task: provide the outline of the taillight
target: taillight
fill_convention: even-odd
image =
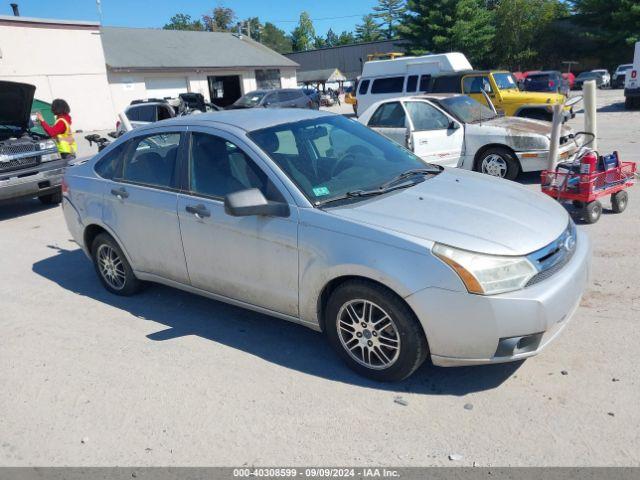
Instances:
[[[555,82],[551,81],[549,81],[549,88],[554,88],[555,86]]]
[[[118,121],[116,123],[116,129],[117,131],[120,127],[121,123],[122,122]]]
[[[64,176],[61,183],[61,189],[62,193],[64,196],[68,196],[69,192],[69,187],[66,181],[66,179]]]
[[[631,78],[634,79],[637,77],[637,71],[635,70],[634,69],[631,73]]]

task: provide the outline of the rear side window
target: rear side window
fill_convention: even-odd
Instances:
[[[428,92],[430,89],[431,75],[422,75],[420,79],[420,86],[419,91],[422,92]]]
[[[133,183],[164,188],[172,188],[176,187],[178,149],[181,137],[181,133],[165,133],[142,137],[131,140],[131,147],[127,149],[123,164],[122,179]]]
[[[374,80],[371,90],[371,94],[399,93],[403,91],[404,79],[406,77],[390,77],[388,78],[381,78]]]
[[[416,75],[412,75],[408,77],[407,81],[406,92],[415,92],[417,87],[418,76]]]
[[[463,80],[463,93],[468,94],[475,94],[482,93],[483,90],[488,93],[492,92],[491,84],[488,77],[484,76],[474,76],[472,77],[465,77]]]
[[[107,179],[113,179],[120,172],[122,165],[121,160],[128,142],[125,142],[116,147],[109,152],[97,162],[94,168],[95,172],[101,177]]]
[[[362,95],[366,94],[368,90],[369,86],[370,80],[366,79],[368,80],[363,80],[360,84],[358,89],[358,93]]]
[[[129,108],[126,114],[130,121],[151,122],[156,122],[156,105],[141,105],[133,107]]]
[[[163,120],[172,118],[171,112],[169,109],[170,107],[162,105],[159,105],[157,110],[158,114],[157,116],[158,120]]]
[[[400,102],[391,102],[380,105],[369,121],[368,126],[372,127],[393,128],[406,128],[406,118],[404,110]]]

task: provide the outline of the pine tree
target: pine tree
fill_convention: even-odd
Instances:
[[[295,51],[303,51],[308,50],[312,47],[316,36],[313,24],[308,12],[304,11],[300,14],[298,26],[293,31],[291,36],[293,49]]]
[[[332,47],[338,44],[339,38],[331,28],[330,27],[326,35],[326,44],[328,47]]]
[[[373,7],[373,11],[377,12],[373,14],[374,18],[380,20],[385,27],[386,25],[386,37],[389,39],[396,37],[396,25],[401,22],[402,17],[406,10],[404,3],[404,0],[378,0],[378,5]]]
[[[398,29],[401,37],[408,40],[410,54],[421,54],[429,52],[444,52],[451,51],[453,44],[451,37],[451,31],[455,23],[457,0],[407,0],[407,10]]]
[[[344,31],[339,35],[337,45],[347,45],[355,43],[355,38],[352,32]]]
[[[285,32],[277,27],[272,23],[266,22],[261,32],[260,41],[266,46],[280,53],[288,53],[292,52],[292,43],[291,38],[287,36]]]
[[[359,42],[367,42],[379,40],[382,38],[382,33],[381,33],[379,25],[376,23],[372,14],[367,14],[362,19],[362,23],[355,26],[356,38]]]
[[[451,40],[453,50],[460,51],[464,53],[474,67],[490,66],[492,53],[495,47],[494,42],[496,34],[494,23],[495,17],[493,11],[486,9],[483,4],[483,0],[459,0],[457,5],[455,22],[451,30]]]

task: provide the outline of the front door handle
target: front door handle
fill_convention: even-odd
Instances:
[[[128,198],[129,197],[129,193],[123,188],[118,188],[120,189],[113,189],[111,190],[111,194],[119,198],[120,199]]]
[[[201,218],[210,217],[210,212],[204,205],[200,204],[196,205],[188,205],[185,209],[187,212],[192,214],[198,218]]]

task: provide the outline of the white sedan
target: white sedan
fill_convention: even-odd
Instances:
[[[358,121],[406,147],[427,162],[477,171],[502,178],[515,179],[520,172],[540,171],[546,168],[550,145],[551,123],[527,118],[498,116],[493,110],[465,95],[453,94],[433,94],[382,100],[372,105],[359,117]],[[567,159],[577,149],[572,130],[563,125],[559,151],[560,159]]]

